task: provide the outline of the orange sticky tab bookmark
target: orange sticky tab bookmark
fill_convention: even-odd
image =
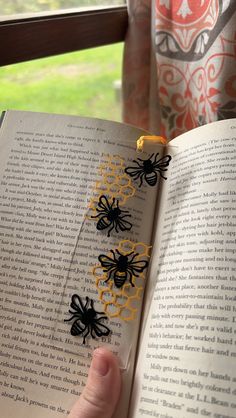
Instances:
[[[138,152],[142,152],[143,150],[144,141],[153,141],[158,142],[164,145],[168,144],[167,143],[167,139],[161,136],[149,135],[145,136],[141,136],[137,141],[137,150]]]

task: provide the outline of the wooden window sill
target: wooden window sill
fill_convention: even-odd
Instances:
[[[128,15],[126,6],[122,6],[95,10],[66,12],[45,15],[5,21],[0,23],[0,64],[1,66],[44,57],[110,44],[123,41],[125,36],[128,25]]]

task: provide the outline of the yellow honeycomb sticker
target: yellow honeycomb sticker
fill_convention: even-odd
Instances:
[[[93,267],[93,271],[92,272],[96,281],[96,285],[99,295],[99,299],[103,304],[103,308],[107,316],[112,318],[117,317],[125,321],[130,321],[135,319],[140,306],[145,285],[145,272],[143,271],[149,263],[142,258],[150,258],[150,251],[151,247],[142,242],[138,242],[136,243],[129,240],[122,240],[117,247],[116,252],[111,250],[108,254],[99,256],[100,264]],[[128,268],[121,272],[117,267],[117,263],[120,259],[120,256],[126,259],[126,263],[129,258]]]
[[[89,204],[89,207],[95,214],[98,200],[101,195],[105,195],[109,202],[114,199],[118,200],[120,206],[124,205],[128,199],[134,195],[136,190],[132,184],[131,178],[124,172],[125,168],[125,159],[117,155],[106,155],[102,157],[105,159],[98,169],[98,173],[99,173],[101,177],[100,181],[96,182],[92,197]]]

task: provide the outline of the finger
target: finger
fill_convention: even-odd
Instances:
[[[117,358],[110,352],[104,348],[98,348],[94,352],[86,386],[83,391],[80,397],[73,407],[68,417],[69,418],[111,418],[114,412],[120,394],[121,378]]]

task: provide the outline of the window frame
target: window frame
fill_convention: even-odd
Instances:
[[[124,40],[128,24],[128,18],[127,5],[82,11],[76,10],[72,12],[61,11],[61,13],[51,13],[41,16],[34,16],[4,21],[0,23],[0,38],[2,41],[0,44],[0,66],[12,64],[21,62],[75,51],[120,42]]]

